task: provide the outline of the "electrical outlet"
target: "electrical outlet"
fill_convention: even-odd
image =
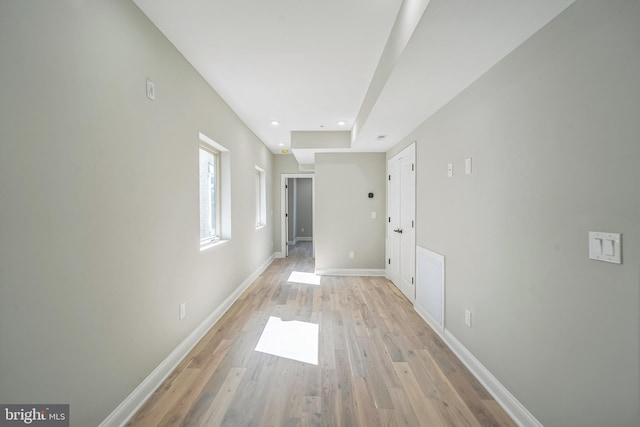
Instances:
[[[155,100],[156,93],[155,91],[155,87],[154,83],[147,79],[146,82],[146,93],[147,97],[151,100]]]
[[[465,323],[470,329],[471,327],[471,314],[470,310],[466,309],[465,310]]]
[[[179,305],[179,320],[183,320],[186,316],[186,303],[183,303]]]

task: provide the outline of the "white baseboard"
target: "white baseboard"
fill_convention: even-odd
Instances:
[[[276,252],[273,254],[274,258],[284,258],[284,256],[282,252]]]
[[[451,349],[502,407],[512,418],[516,424],[522,427],[544,427],[489,371],[473,356],[473,355],[449,330],[445,329],[444,334],[444,340]]]
[[[298,242],[298,238],[295,239],[287,242],[289,246],[293,246]]]
[[[428,312],[414,302],[414,309],[431,328],[445,341],[444,330],[443,325],[439,324]]]
[[[337,276],[385,276],[385,269],[316,269],[314,273],[318,275]]]
[[[312,241],[312,237],[297,237],[297,241]]]
[[[129,420],[151,396],[154,392],[203,337],[215,324],[250,285],[271,263],[275,259],[275,252],[255,271],[241,283],[239,287],[194,330],[173,350],[125,400],[106,418],[97,427],[109,427],[124,426]]]

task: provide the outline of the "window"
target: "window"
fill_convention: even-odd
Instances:
[[[229,241],[231,237],[231,154],[227,148],[200,132],[199,137],[200,142],[199,149],[199,198],[200,216],[199,221],[200,247],[201,251],[223,242]]]
[[[255,216],[256,228],[266,226],[266,190],[265,171],[256,165],[254,178],[255,182],[255,207],[256,205]]]
[[[201,146],[199,150],[199,183],[200,205],[200,241],[202,245],[214,242],[220,239],[220,178],[220,153],[211,147]]]

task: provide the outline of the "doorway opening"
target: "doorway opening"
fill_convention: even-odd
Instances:
[[[310,256],[314,257],[315,250],[313,235],[315,227],[315,187],[314,176],[311,174],[281,174],[281,209],[282,215],[281,229],[282,239],[281,243],[282,253],[284,257],[288,256],[289,248],[295,245],[299,242],[311,242],[312,247]]]

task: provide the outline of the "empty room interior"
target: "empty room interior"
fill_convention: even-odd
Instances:
[[[379,425],[632,427],[640,425],[640,5],[637,0],[484,0],[223,1],[219,0],[0,0],[0,424],[44,405],[67,405],[66,424],[74,427],[179,425],[370,426]]]

